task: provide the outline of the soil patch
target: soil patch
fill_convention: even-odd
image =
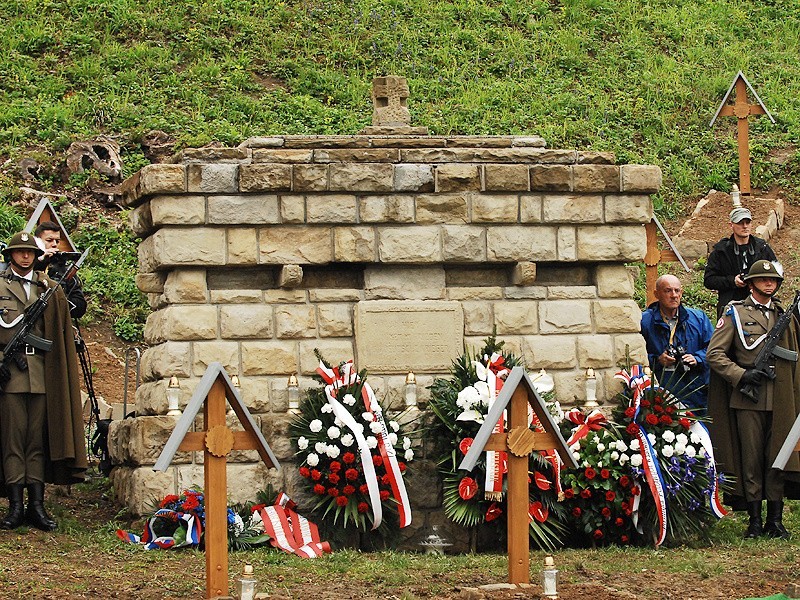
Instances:
[[[711,241],[715,242],[722,238],[730,235],[729,215],[732,208],[731,196],[726,192],[712,191],[706,196],[707,202],[698,213],[691,216],[688,225],[682,231],[682,236],[688,239]],[[778,196],[773,193],[766,193],[753,198],[743,197],[741,204],[752,212],[754,227],[766,223],[768,217],[774,206],[774,201]],[[675,231],[680,231],[689,219],[688,218],[678,222]]]

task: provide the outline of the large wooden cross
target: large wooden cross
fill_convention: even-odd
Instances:
[[[712,127],[718,116],[735,116],[737,120],[737,135],[739,162],[739,188],[742,194],[751,195],[749,146],[749,116],[754,115],[767,115],[771,122],[776,122],[742,72],[739,70],[710,123]],[[758,104],[749,104],[748,99],[748,89],[756,100]],[[735,101],[732,105],[727,103],[729,99],[735,88]]]
[[[221,363],[215,362],[209,365],[153,468],[159,471],[166,471],[177,451],[203,451],[204,457],[205,530],[204,534],[206,562],[206,599],[228,595],[229,587],[228,577],[227,490],[226,457],[233,450],[246,450],[255,449],[267,467],[280,468],[278,462]],[[226,399],[243,426],[245,431],[233,431],[226,425]],[[201,406],[203,407],[204,431],[189,431]]]
[[[646,235],[646,253],[644,258],[646,275],[646,302],[648,306],[656,301],[655,290],[655,283],[658,277],[658,264],[665,262],[672,262],[679,261],[687,273],[690,269],[657,217],[654,214],[651,220],[645,227]],[[658,245],[658,234],[659,230],[670,248],[660,249]]]
[[[546,405],[537,392],[531,379],[521,367],[514,367],[507,378],[499,395],[492,405],[484,422],[458,469],[473,470],[483,450],[508,452],[507,518],[509,583],[526,584],[530,582],[529,531],[529,455],[534,451],[555,449],[567,467],[578,468],[577,463],[547,409]],[[530,430],[528,418],[528,405],[532,408],[545,432]],[[493,433],[494,426],[501,418],[507,407],[507,432]]]

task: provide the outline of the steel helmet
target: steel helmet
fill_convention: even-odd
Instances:
[[[779,283],[783,281],[783,269],[780,263],[768,261],[769,260],[758,260],[750,268],[747,274],[742,280],[747,281],[757,278],[774,278],[779,280]]]

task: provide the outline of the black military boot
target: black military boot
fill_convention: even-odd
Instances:
[[[747,510],[749,518],[749,522],[748,527],[745,533],[745,538],[755,538],[760,537],[763,533],[762,517],[761,513],[762,503],[761,501],[749,501],[747,504]]]
[[[24,523],[24,503],[23,498],[24,488],[24,484],[8,484],[6,487],[8,492],[9,502],[8,512],[2,521],[0,521],[0,529],[7,530],[15,529]]]
[[[772,538],[788,539],[792,536],[785,528],[782,523],[782,515],[784,504],[782,500],[774,501],[767,500],[767,511],[766,524],[764,530],[764,534]]]
[[[45,487],[43,483],[32,483],[27,484],[28,498],[28,504],[25,516],[29,524],[43,531],[54,531],[57,527],[56,522],[49,517],[44,508],[44,489]]]

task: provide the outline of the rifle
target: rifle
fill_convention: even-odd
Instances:
[[[22,316],[20,324],[13,337],[3,348],[3,356],[0,362],[0,390],[6,384],[10,377],[9,365],[13,361],[21,372],[28,369],[27,359],[20,353],[29,347],[47,352],[52,348],[52,341],[35,335],[32,331],[37,321],[43,314],[48,304],[50,298],[61,285],[73,278],[88,254],[88,248],[78,260],[71,263],[60,277],[39,296],[36,301],[27,308]]]
[[[775,369],[773,363],[773,357],[796,361],[798,357],[796,352],[777,346],[780,338],[789,325],[800,302],[800,290],[797,290],[792,304],[780,316],[774,326],[768,333],[757,356],[756,360],[752,368],[762,372],[772,381],[776,378]],[[761,381],[753,384],[744,384],[739,391],[754,403],[758,403]]]

